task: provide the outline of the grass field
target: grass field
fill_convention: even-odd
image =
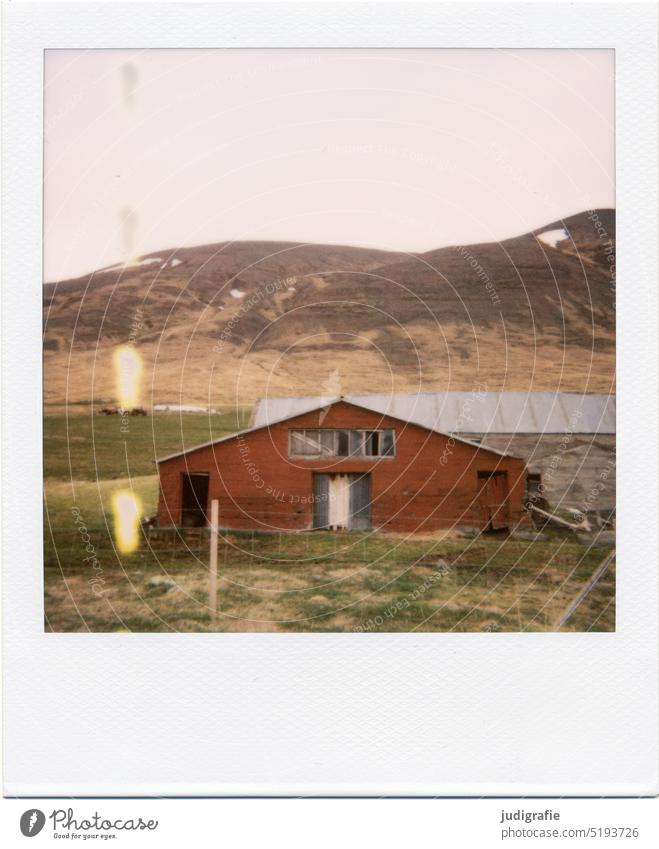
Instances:
[[[144,417],[104,416],[77,412],[73,415],[52,415],[44,417],[44,477],[48,480],[89,480],[137,477],[156,474],[154,458],[172,453],[225,436],[248,426],[250,410],[241,408],[221,415],[166,413]]]
[[[606,552],[575,543],[572,538],[558,535],[542,543],[480,538],[471,541],[450,534],[442,540],[405,540],[386,535],[312,533],[297,535],[225,535],[220,549],[219,617],[213,625],[208,606],[208,555],[206,534],[185,541],[173,533],[144,543],[140,552],[120,559],[106,534],[92,534],[93,562],[82,540],[71,535],[49,551],[46,570],[46,627],[55,631],[415,631],[552,631],[558,617],[593,572]],[[614,630],[614,573],[612,568],[580,607],[565,630]],[[171,587],[152,586],[152,578],[171,580]]]
[[[219,617],[212,623],[208,603],[208,539],[205,532],[157,532],[144,536],[139,551],[129,556],[118,554],[113,545],[109,501],[114,489],[130,486],[140,497],[145,515],[155,511],[159,486],[152,458],[215,438],[245,426],[249,413],[241,411],[220,416],[166,414],[128,420],[128,433],[121,433],[121,418],[85,415],[45,417],[44,424],[45,480],[45,624],[46,630],[115,632],[138,631],[283,631],[404,632],[415,631],[496,632],[553,630],[560,614],[578,593],[608,551],[579,543],[571,533],[550,532],[543,541],[488,537],[466,538],[455,532],[406,538],[378,533],[226,534],[220,548]],[[612,631],[615,627],[615,574],[612,566],[563,630]]]

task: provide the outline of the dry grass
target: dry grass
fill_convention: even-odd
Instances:
[[[342,393],[369,391],[433,391],[486,385],[489,390],[610,392],[614,383],[615,353],[613,349],[591,351],[579,346],[567,346],[547,338],[533,348],[527,339],[509,341],[502,354],[483,356],[481,351],[499,352],[502,347],[498,331],[479,329],[478,344],[463,350],[465,331],[463,326],[446,324],[440,346],[435,328],[417,326],[410,328],[415,347],[416,367],[392,371],[392,363],[373,346],[334,343],[329,368],[328,360],[300,344],[283,355],[277,348],[246,352],[228,345],[221,358],[213,358],[214,372],[211,378],[209,369],[212,347],[206,337],[164,339],[140,345],[149,393],[143,400],[146,405],[167,402],[180,403],[182,393],[186,403],[222,405],[251,404],[260,396],[316,395],[334,369],[339,370]],[[77,404],[88,395],[90,386],[96,399],[112,398],[116,388],[112,360],[113,345],[97,349],[79,351],[69,365],[67,351],[47,355],[45,362],[45,397],[54,411],[63,409],[65,402]],[[185,357],[179,352],[185,342]],[[604,330],[599,339],[609,338]],[[321,335],[320,342],[331,340]]]
[[[383,535],[347,534],[305,534],[258,537],[230,535],[222,546],[218,595],[219,613],[216,623],[211,622],[207,591],[208,575],[205,543],[160,542],[123,561],[99,536],[96,548],[102,581],[93,592],[92,573],[71,547],[58,559],[52,549],[47,564],[45,587],[46,628],[53,631],[268,632],[410,632],[415,631],[470,632],[552,631],[558,618],[607,552],[575,543],[571,537],[556,536],[544,542],[485,539],[470,540],[408,541]],[[615,627],[615,579],[612,567],[565,628],[574,631],[612,631]],[[153,577],[172,579],[170,589],[148,584]]]

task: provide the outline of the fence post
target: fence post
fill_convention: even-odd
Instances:
[[[219,500],[213,499],[211,503],[210,542],[210,563],[209,586],[209,601],[211,624],[215,624],[217,617],[217,575],[218,553],[219,517]]]

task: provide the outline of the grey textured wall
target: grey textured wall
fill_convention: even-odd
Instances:
[[[615,508],[616,498],[615,463],[616,435],[560,434],[487,435],[479,434],[464,435],[468,438],[482,439],[482,444],[499,450],[508,451],[526,460],[528,471],[541,474],[545,498],[553,508],[568,508],[583,511],[609,511]]]

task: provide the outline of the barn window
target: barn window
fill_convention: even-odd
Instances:
[[[310,449],[310,443],[306,435],[305,431],[294,431],[291,433],[290,452],[292,456],[305,456],[313,453]]]
[[[394,456],[394,430],[385,430],[381,432],[380,451],[380,456]]]
[[[349,440],[350,448],[350,456],[362,456],[365,452],[364,450],[365,436],[363,431],[351,431]]]
[[[379,456],[379,437],[380,435],[378,431],[365,431],[365,454],[368,456]]]
[[[314,458],[327,457],[389,457],[394,456],[394,430],[350,430],[306,429],[290,431],[289,448],[289,456],[294,457]]]
[[[322,430],[320,433],[321,455],[324,456],[335,456],[335,432],[330,430]]]
[[[291,456],[306,456],[311,457],[330,456],[334,456],[334,439],[332,431],[310,430],[291,431],[290,452]]]
[[[344,457],[349,455],[349,431],[336,431],[336,446],[337,444],[336,452],[337,456]]]

